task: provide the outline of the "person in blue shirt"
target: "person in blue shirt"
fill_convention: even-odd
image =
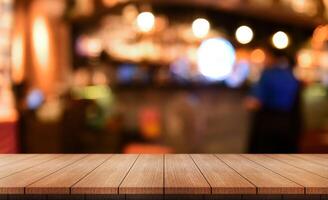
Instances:
[[[299,95],[300,91],[300,86],[299,82],[295,77],[291,69],[291,64],[286,56],[280,53],[277,53],[272,56],[271,62],[262,73],[259,81],[254,86],[251,91],[250,95],[245,102],[246,108],[253,112],[250,131],[249,153],[293,153],[297,152],[298,140],[300,129]]]

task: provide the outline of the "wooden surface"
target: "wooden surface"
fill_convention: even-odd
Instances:
[[[240,155],[216,155],[220,159],[232,168],[238,173],[255,185],[257,188],[257,193],[260,194],[302,194],[305,192],[303,187],[273,171],[264,167],[263,166],[252,161]]]
[[[72,186],[78,182],[109,158],[109,155],[89,155],[78,161],[73,164],[68,166],[37,181],[32,184],[28,185],[25,189],[27,194],[69,194],[71,186]]]
[[[259,155],[256,156],[252,155],[245,155],[247,158],[257,163],[290,180],[298,184],[303,186],[305,189],[305,193],[312,194],[317,194],[328,193],[328,179],[324,178],[313,173],[311,173],[298,167],[293,166],[275,159],[275,156]]]
[[[179,154],[181,155],[165,155],[164,168],[165,166],[165,174],[164,178],[165,188],[164,190],[165,194],[211,194],[211,188],[209,184],[205,178],[201,173],[189,155],[185,155]]]
[[[212,194],[256,194],[256,187],[246,179],[244,178],[230,167],[220,160],[213,155],[192,155],[192,157],[198,167],[210,185],[212,190]]]
[[[84,157],[86,157],[82,155],[65,155],[61,156],[44,163],[42,163],[36,166],[16,173],[10,176],[5,177],[1,179],[0,180],[0,194],[11,194],[24,193],[24,190],[25,186],[29,185],[50,174],[63,168]]]
[[[104,163],[83,179],[81,180],[72,187],[72,193],[77,194],[118,194],[118,188],[138,156],[136,155],[113,155]]]
[[[33,156],[26,159],[20,159],[16,162],[9,163],[0,167],[0,178],[3,178],[11,175],[16,173],[39,165],[45,162],[55,158],[59,156],[60,155],[35,155],[37,156]]]
[[[153,155],[145,154],[139,155],[131,154],[125,155],[113,154],[69,154],[65,155],[59,154],[32,154],[28,155],[0,155],[0,199],[21,199],[25,196],[29,199],[40,199],[41,195],[45,195],[47,199],[58,199],[63,195],[66,200],[68,194],[71,199],[100,199],[104,197],[108,199],[133,199],[165,199],[182,199],[180,195],[194,199],[323,199],[328,199],[328,156],[319,154],[307,155],[294,154],[286,155],[253,155],[243,154],[239,155],[231,154],[168,154],[164,155],[160,154]]]
[[[163,194],[164,178],[164,165],[163,167],[164,155],[140,155],[138,159],[133,166],[120,186],[119,192],[122,194]]]

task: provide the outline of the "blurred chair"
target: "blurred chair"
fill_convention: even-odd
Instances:
[[[0,153],[17,153],[18,151],[17,141],[17,136],[16,132],[17,126],[16,122],[0,122]]]

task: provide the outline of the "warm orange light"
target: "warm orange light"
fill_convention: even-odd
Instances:
[[[264,62],[266,58],[265,52],[261,49],[256,49],[252,51],[251,56],[251,60],[253,63],[260,64]]]
[[[21,32],[14,36],[12,44],[12,68],[12,80],[16,83],[20,83],[23,81],[25,72],[24,65],[24,56],[25,58],[24,52],[25,48],[24,47],[24,42],[22,32]]]
[[[34,47],[36,61],[40,68],[44,70],[48,67],[49,63],[49,32],[46,21],[44,17],[36,17],[33,22],[32,34],[33,40],[33,49]]]
[[[314,61],[313,56],[314,56],[312,51],[308,50],[301,50],[298,55],[297,58],[298,63],[299,67],[305,68],[309,68],[313,66]]]
[[[128,22],[132,22],[137,18],[138,14],[138,10],[136,6],[131,4],[126,6],[125,6],[122,11],[123,18]]]
[[[0,77],[0,122],[13,122],[17,120],[17,112],[15,108],[15,104],[14,97],[12,90],[11,83],[9,75],[10,69],[10,62],[11,60],[9,56],[4,54],[0,56],[0,72],[1,70]],[[0,46],[0,52],[7,52],[10,50],[11,42],[10,34],[12,31],[13,26],[12,22],[14,17],[12,7],[14,2],[11,0],[0,0]],[[0,146],[4,144],[3,140],[9,139],[5,137],[1,138]],[[0,129],[0,133],[6,133],[5,130]],[[0,149],[5,153],[4,149]],[[5,9],[1,9],[2,8],[7,8]],[[8,144],[4,145],[7,146]],[[15,134],[10,134],[13,135]]]
[[[106,85],[108,82],[108,80],[105,73],[100,71],[98,71],[94,73],[92,77],[92,81],[94,85]]]
[[[118,0],[102,0],[103,4],[108,7],[112,7],[119,3]]]
[[[14,97],[12,91],[10,90],[11,89],[7,87],[0,91],[1,98],[0,101],[0,122],[12,122],[17,120],[18,115],[16,110],[14,109],[15,107],[14,100],[13,102]]]
[[[315,1],[296,0],[291,0],[291,8],[295,11],[299,13],[306,14],[310,16],[314,16],[316,15],[318,11],[317,2]]]
[[[324,45],[326,40],[327,42],[328,38],[328,25],[324,25],[326,26],[318,26],[315,30],[313,34],[312,40],[312,44],[313,48],[318,49],[322,48]]]
[[[243,48],[240,48],[236,50],[236,56],[237,60],[248,60],[249,58],[249,52],[248,50]]]

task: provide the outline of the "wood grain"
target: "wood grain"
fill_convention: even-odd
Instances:
[[[270,157],[274,158],[291,165],[305,170],[313,173],[323,177],[328,178],[328,166],[326,166],[311,162],[309,162],[303,159],[296,156],[284,154],[278,154],[274,155],[270,155]]]
[[[55,154],[42,154],[38,155],[30,157],[27,159],[20,160],[11,164],[2,166],[0,168],[0,178],[3,178],[10,175],[24,170],[42,163],[48,161],[57,157],[59,157],[59,155]]]
[[[322,156],[317,154],[294,154],[292,155],[303,159],[308,161],[309,162],[316,163],[321,165],[328,166],[328,158]]]
[[[95,154],[91,155],[81,154],[74,155],[54,154],[0,155],[0,197],[12,199],[78,199],[82,198],[125,199],[223,199],[266,199],[283,197],[281,199],[327,199],[328,189],[328,155],[317,154],[307,155],[294,154],[290,155],[281,154],[275,155],[228,155],[194,154],[190,155],[184,154],[152,155],[148,154],[140,155],[125,155]]]
[[[205,154],[201,155],[199,154],[197,155],[191,155],[196,164],[199,168],[209,183],[212,189],[212,194],[255,194],[256,190],[255,186],[248,181],[231,168],[226,165],[225,163],[218,159],[213,155],[209,155]]]
[[[0,166],[11,164],[16,163],[14,162],[19,162],[19,161],[31,158],[37,156],[37,154],[0,154]]]
[[[114,155],[105,162],[91,173],[87,176],[74,185],[71,190],[73,194],[118,194],[118,190],[119,186],[135,161],[139,155],[128,154],[130,155]]]
[[[136,162],[131,169],[119,188],[119,193],[122,194],[163,194],[164,178],[164,155],[140,155]]]
[[[82,159],[44,178],[30,185],[25,188],[25,192],[28,194],[70,194],[70,187],[73,185],[109,158],[110,155],[99,155],[95,154],[93,155],[89,155]]]
[[[253,161],[289,179],[296,183],[305,187],[305,193],[308,194],[328,194],[328,179],[321,177],[317,175],[304,170],[285,163],[265,155],[244,155],[244,156]]]
[[[86,156],[87,155],[73,155],[67,154],[43,163],[14,174],[1,179],[0,180],[0,194],[24,194],[24,187],[38,180],[49,175],[54,172]]]
[[[169,154],[165,156],[164,164],[165,168],[165,175],[164,179],[165,187],[164,193],[167,194],[211,194],[211,189],[209,185],[189,155],[179,154]]]
[[[251,161],[240,155],[226,155],[216,154],[217,157],[239,173],[242,176],[248,180],[257,187],[257,193],[260,194],[304,194],[304,188],[301,186],[275,173],[256,163]]]

